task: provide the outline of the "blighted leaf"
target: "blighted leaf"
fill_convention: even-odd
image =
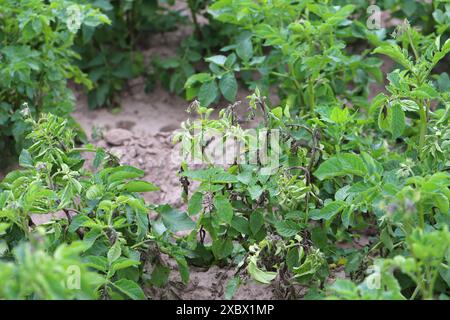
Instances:
[[[237,91],[237,82],[233,73],[227,73],[220,79],[219,83],[219,87],[222,94],[228,101],[233,102],[234,102],[236,97]]]
[[[263,214],[259,211],[255,211],[251,213],[250,218],[250,229],[251,231],[254,235],[258,233],[261,228],[264,224],[264,218]]]
[[[361,264],[363,260],[363,255],[359,252],[355,252],[348,256],[348,259],[346,259],[345,268],[346,275],[347,274],[349,274],[359,270],[361,266]]]
[[[277,274],[276,272],[264,271],[257,267],[255,261],[251,260],[248,264],[247,269],[248,273],[252,276],[253,279],[264,284],[270,284],[272,280],[276,278]]]
[[[302,229],[301,225],[293,221],[287,220],[285,221],[280,221],[275,224],[276,229],[278,233],[279,234],[284,237],[291,237],[299,233]]]
[[[343,222],[343,226],[346,228],[347,228],[351,225],[352,225],[354,213],[352,206],[344,208],[344,210],[341,216],[341,221]]]
[[[220,66],[224,66],[225,63],[227,58],[223,55],[214,55],[216,56],[212,56],[205,59],[206,62],[210,62]]]
[[[334,177],[346,175],[356,175],[362,177],[366,175],[368,171],[366,166],[363,160],[358,156],[354,154],[350,153],[342,153],[328,159],[322,163],[319,167],[313,174],[320,180],[328,179]]]
[[[402,109],[402,107],[398,104],[396,104],[392,106],[391,111],[392,112],[390,124],[390,130],[394,139],[395,139],[401,136],[405,128],[405,113]]]
[[[147,192],[156,191],[160,189],[153,184],[149,182],[145,181],[141,181],[135,180],[137,181],[131,181],[127,183],[123,186],[123,190],[129,192]]]

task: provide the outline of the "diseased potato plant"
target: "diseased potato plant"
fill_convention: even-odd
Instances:
[[[74,99],[71,91],[67,86],[67,80],[72,79],[88,88],[92,88],[92,83],[80,70],[74,63],[79,57],[72,48],[75,35],[80,27],[87,26],[94,28],[101,24],[109,23],[108,18],[89,6],[79,5],[72,1],[57,0],[48,2],[40,0],[21,1],[3,0],[0,3],[1,14],[0,25],[0,75],[2,80],[0,84],[0,148],[14,155],[24,147],[24,137],[27,127],[19,112],[23,104],[27,103],[29,109],[34,115],[38,115],[42,112],[50,112],[61,116],[68,117],[74,106]]]
[[[223,298],[232,299],[241,285],[250,280],[274,288],[276,296],[283,299],[449,299],[450,282],[450,158],[449,1],[380,1],[380,10],[402,21],[398,26],[372,28],[365,24],[372,12],[367,1],[216,0],[186,2],[189,18],[171,10],[172,1],[49,1],[0,1],[0,53],[0,72],[6,80],[0,84],[0,134],[20,140],[19,169],[8,173],[0,184],[0,299],[152,299],[152,288],[172,289],[169,259],[175,262],[182,282],[188,284],[190,267],[225,267],[235,271],[226,283]],[[77,141],[77,130],[68,114],[73,103],[66,82],[69,78],[95,89],[88,94],[91,107],[118,104],[114,93],[126,86],[126,80],[140,75],[146,76],[148,91],[159,81],[169,90],[193,100],[188,110],[194,116],[183,123],[172,139],[181,146],[180,187],[184,206],[176,209],[165,203],[146,203],[141,193],[159,191],[158,187],[143,179],[145,172],[121,162],[110,151]],[[162,33],[188,21],[192,29],[173,57],[153,59],[146,70],[139,45],[146,31]],[[239,86],[250,91],[244,103],[237,101]],[[81,53],[80,67],[88,76],[72,63]],[[36,216],[46,215],[46,223],[36,223]],[[230,102],[216,112],[213,106]]]

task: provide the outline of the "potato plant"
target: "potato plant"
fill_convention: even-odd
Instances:
[[[243,129],[240,125],[244,120],[234,113],[235,104],[221,111],[219,119],[209,119],[212,110],[205,107],[215,100],[217,75],[221,82],[230,71],[220,71],[214,66],[221,65],[225,70],[231,57],[217,56],[209,58],[211,70],[217,70],[216,76],[204,73],[192,76],[185,85],[199,96],[199,120],[186,122],[179,136],[185,152],[208,163],[202,152],[212,140],[208,132],[220,132],[219,139],[233,138],[241,143],[240,151],[225,169],[217,169],[212,163],[210,168],[191,171],[187,162],[182,174],[189,179],[200,181],[199,191],[192,195],[189,204],[200,217],[197,221],[199,233],[205,230],[213,238],[208,255],[202,242],[196,249],[205,259],[230,260],[238,266],[246,265],[247,272],[257,281],[267,283],[276,280],[288,284],[285,296],[296,298],[296,293],[292,289],[292,282],[308,283],[312,295],[325,294],[323,281],[335,266],[344,264],[347,272],[355,281],[363,274],[375,251],[386,257],[401,252],[402,257],[377,261],[374,265],[380,269],[376,276],[382,278],[382,285],[365,293],[348,281],[339,281],[334,288],[341,298],[434,298],[445,293],[450,281],[447,276],[449,192],[448,157],[445,141],[448,124],[449,97],[447,88],[443,90],[432,73],[437,64],[449,54],[450,40],[442,41],[441,36],[422,34],[406,23],[395,31],[393,39],[382,40],[373,36],[368,38],[376,47],[372,53],[386,55],[395,61],[399,67],[388,74],[387,93],[379,94],[365,111],[364,105],[347,105],[347,100],[330,90],[333,101],[301,99],[293,103],[301,108],[291,108],[291,99],[282,100],[281,106],[271,107],[258,88],[248,100],[253,113],[258,110],[263,118],[255,136],[279,134],[281,138],[272,151],[281,163],[269,171],[261,162],[240,164],[239,159],[252,157],[252,141],[255,137],[253,129]],[[378,229],[379,237],[368,251],[360,252],[341,250],[332,243],[357,240],[367,229]],[[421,254],[413,250],[434,237],[441,238],[443,244],[433,264],[427,257],[421,263],[414,259]],[[219,2],[213,8],[229,19],[239,19],[239,15],[230,12],[238,2]],[[391,273],[394,265],[415,282],[416,287],[409,291],[408,283],[399,283]],[[243,19],[249,19],[265,12],[248,6],[249,14],[242,14]],[[308,96],[308,85],[303,85],[295,94]],[[263,37],[256,28],[254,37]],[[289,6],[288,2],[279,1],[279,5]],[[270,14],[276,11],[268,4]],[[407,257],[408,267],[402,262]],[[280,46],[289,44],[280,40]]]
[[[111,26],[96,28],[88,25],[83,26],[75,44],[75,49],[83,57],[78,66],[87,73],[94,87],[88,94],[88,106],[93,109],[103,107],[116,108],[120,107],[119,93],[126,87],[127,81],[146,74],[146,68],[143,54],[139,51],[141,42],[148,39],[152,34],[175,30],[179,24],[183,24],[187,21],[175,10],[169,9],[174,2],[173,0],[163,1],[168,6],[162,6],[159,0],[115,1],[106,0],[102,1],[82,0],[77,2],[91,5],[95,8],[102,11],[111,21]]]
[[[152,61],[150,70],[147,75],[146,91],[151,91],[158,82],[169,91],[181,96],[185,94],[185,83],[189,77],[204,70],[202,62],[202,57],[206,55],[210,55],[214,52],[218,52],[223,45],[228,43],[235,31],[235,25],[225,24],[215,19],[206,9],[211,0],[193,0],[186,3],[189,8],[193,31],[189,36],[183,39],[178,47],[175,55],[168,57],[155,57]],[[198,22],[201,19],[206,19],[209,23],[201,24]]]
[[[366,260],[371,258],[370,252],[360,253],[341,251],[331,243],[359,238],[363,230],[377,228],[381,234],[371,250],[379,250],[384,254],[397,252],[405,246],[414,247],[412,235],[422,233],[427,229],[448,233],[449,176],[444,166],[429,166],[425,160],[415,165],[410,158],[423,159],[417,151],[420,143],[420,132],[416,132],[411,138],[416,147],[401,157],[405,143],[390,155],[386,153],[389,147],[387,140],[381,136],[376,141],[363,136],[364,130],[383,130],[369,114],[359,125],[353,121],[348,110],[336,107],[327,114],[320,114],[306,121],[289,113],[287,108],[276,107],[267,113],[265,122],[273,131],[281,130],[282,141],[275,151],[280,155],[280,164],[268,174],[267,167],[259,163],[238,165],[231,162],[227,170],[214,167],[193,171],[186,167],[182,174],[189,179],[200,181],[200,187],[189,199],[190,214],[200,215],[196,227],[200,234],[205,229],[211,236],[213,243],[205,247],[202,241],[194,248],[205,263],[212,259],[219,261],[229,259],[238,265],[246,265],[247,272],[256,280],[263,283],[269,283],[278,277],[288,283],[295,281],[319,288],[330,271],[330,266],[348,260],[356,260],[347,266],[350,273],[361,272]],[[224,110],[219,120],[208,119],[209,110],[199,106],[200,122],[186,123],[184,132],[179,135],[185,150],[196,156],[203,156],[202,152],[195,154],[195,145],[203,146],[209,141],[205,133],[212,128],[242,140],[244,153],[236,157],[248,157],[252,132],[243,129],[236,123],[230,110]],[[441,289],[447,287],[446,263],[427,266],[434,276],[429,280],[415,278],[416,283],[438,281]],[[267,108],[257,93],[249,98],[255,107]],[[445,259],[450,244],[444,236],[441,254],[438,259]],[[399,295],[385,296],[378,289],[376,297],[393,298],[405,298],[400,294],[401,286],[396,284]],[[387,122],[395,122],[394,128],[405,126],[391,116],[387,116]],[[431,291],[422,291],[421,298],[433,298]],[[429,153],[428,158],[432,164],[433,155]],[[347,131],[345,127],[350,125],[353,130]],[[288,291],[286,296],[293,297],[292,292]],[[424,289],[418,288],[414,296]],[[379,145],[379,149],[372,149],[374,145]]]
[[[238,31],[233,43],[223,48],[224,54],[216,55],[206,58],[211,72],[197,74],[189,78],[185,85],[188,100],[197,96],[202,105],[208,106],[221,95],[231,103],[235,100],[237,89],[237,75],[249,87],[253,89],[257,86],[266,96],[270,87],[276,85],[279,97],[292,107],[303,105],[311,111],[321,104],[333,104],[338,96],[348,99],[350,103],[362,102],[367,93],[367,83],[373,79],[381,80],[382,76],[379,69],[381,62],[374,57],[366,57],[370,51],[364,51],[360,54],[348,54],[345,49],[345,39],[349,37],[364,37],[364,28],[361,35],[353,29],[358,27],[348,18],[356,8],[352,5],[333,7],[327,5],[327,1],[306,1],[301,4],[289,1],[264,2],[260,4],[246,1],[224,1],[215,2],[209,9],[212,15],[220,21],[238,26]],[[258,74],[256,81],[254,73]]]

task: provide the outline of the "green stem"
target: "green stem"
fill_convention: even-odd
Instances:
[[[430,270],[429,284],[429,288],[427,296],[427,299],[433,300],[434,296],[433,294],[434,290],[434,286],[436,282],[437,278],[439,274],[437,270],[434,271],[434,272]]]
[[[427,113],[425,109],[425,105],[421,104],[419,104],[419,110],[420,122],[419,127],[420,125],[419,144],[419,152],[420,156],[422,154],[425,143],[425,138],[427,131]]]
[[[195,4],[190,1],[189,2],[189,7],[192,19],[194,25],[195,35],[196,35],[198,40],[202,40],[203,39],[203,35],[199,24],[197,19],[196,12]]]
[[[313,84],[311,79],[308,83],[308,89],[307,87],[308,93],[308,97],[311,114],[312,115],[313,115],[315,107],[315,102],[314,89]]]
[[[74,152],[95,152],[98,150],[91,148],[71,148],[73,149],[69,150],[69,153]]]
[[[417,285],[413,293],[410,298],[410,300],[414,300],[418,293],[419,293],[420,289],[420,285]]]

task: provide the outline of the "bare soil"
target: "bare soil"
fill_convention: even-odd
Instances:
[[[178,208],[184,208],[185,204],[181,201],[181,186],[177,175],[180,164],[173,160],[173,154],[177,151],[171,139],[172,135],[188,117],[186,110],[189,104],[180,97],[174,95],[159,87],[149,93],[144,93],[144,79],[136,79],[131,82],[121,97],[121,111],[117,113],[107,109],[89,110],[85,93],[77,92],[77,105],[73,115],[75,119],[82,127],[93,144],[107,149],[119,157],[122,163],[135,166],[145,171],[145,179],[157,185],[161,190],[144,195],[147,201],[157,204],[167,203]],[[188,285],[183,285],[179,276],[176,263],[166,256],[165,261],[173,269],[168,287],[161,289],[150,288],[146,289],[150,295],[156,299],[223,299],[226,283],[234,274],[234,268],[224,268],[213,266],[207,269],[196,267],[190,267],[191,278]],[[149,39],[144,54],[148,60],[154,55],[169,56],[175,53],[174,49],[180,41],[189,31],[184,29],[163,35],[157,35]],[[259,299],[278,299],[283,298],[275,285],[263,285],[248,279],[242,284],[233,298],[246,300]],[[38,224],[47,221],[51,216],[45,217],[41,216],[33,216],[34,223]],[[383,86],[374,84],[372,88],[371,97],[382,90]],[[330,278],[345,277],[345,273],[341,270],[336,270]],[[240,91],[237,98],[243,100],[248,93],[244,91]],[[64,218],[59,214],[51,214],[55,217]],[[393,67],[389,64],[382,69]]]

